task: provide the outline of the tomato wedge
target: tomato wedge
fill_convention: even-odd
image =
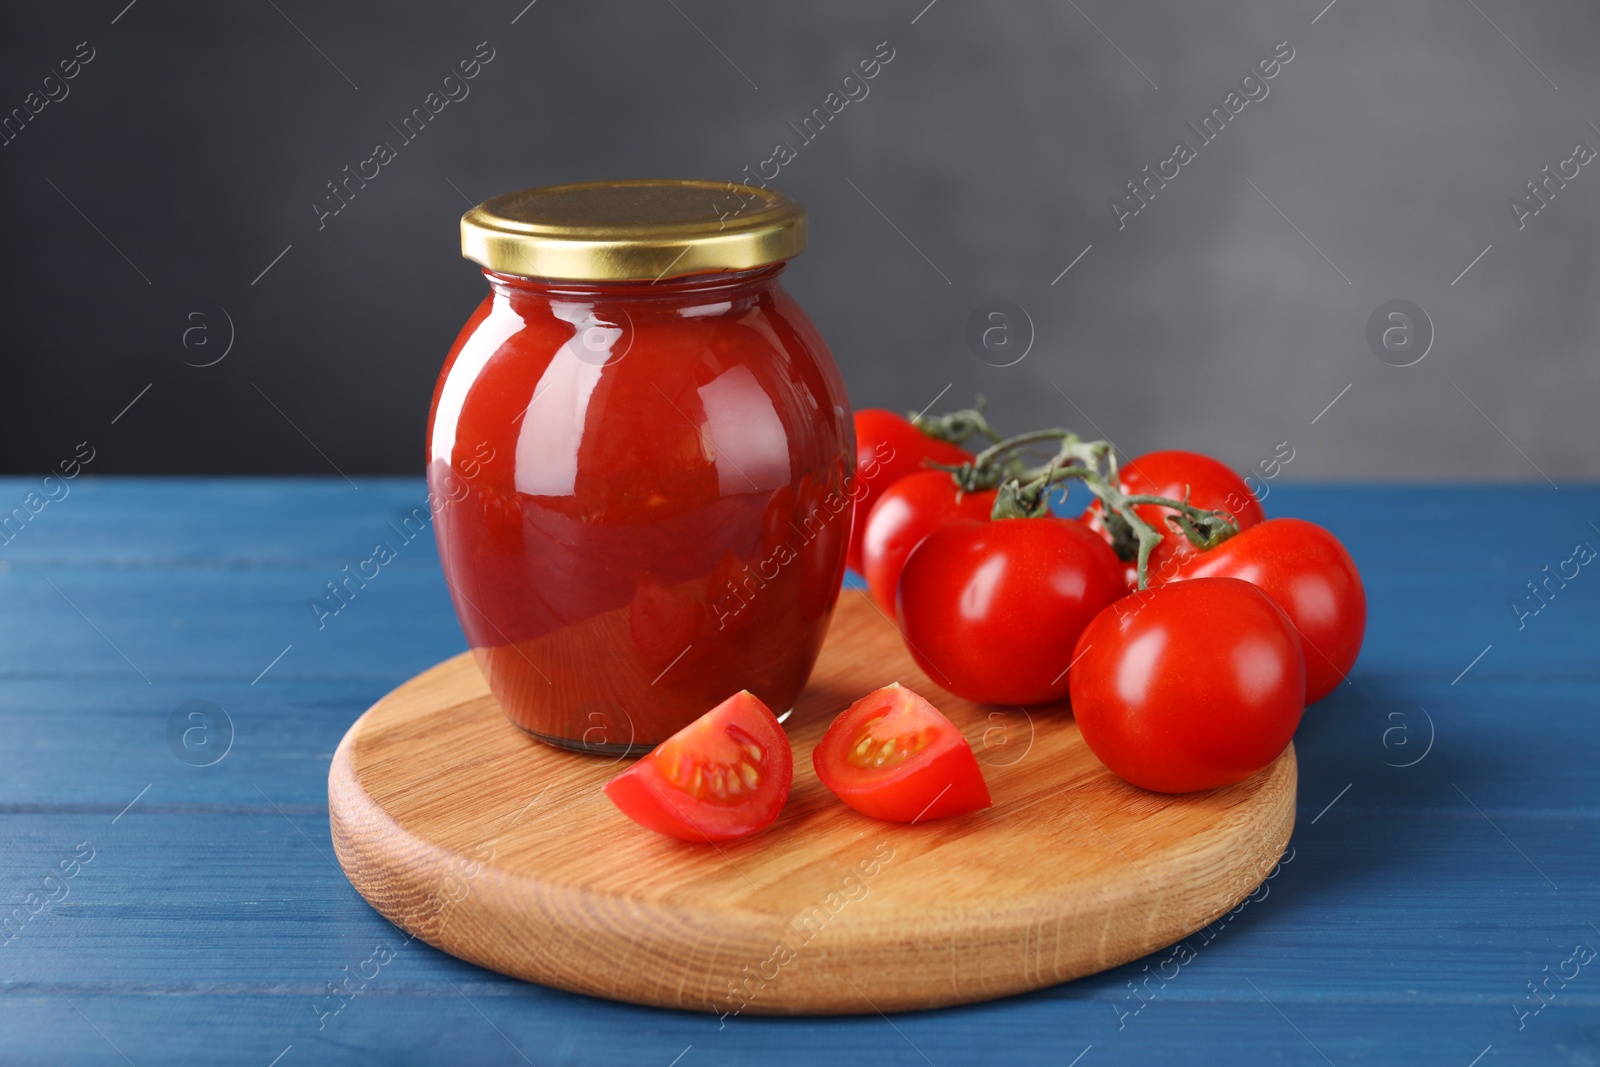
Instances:
[[[788,797],[793,777],[792,751],[782,726],[765,704],[746,690],[732,696],[673,735],[605,786],[605,793],[626,816],[647,829],[687,841],[725,840],[750,835],[773,823]]]
[[[992,802],[981,771],[969,744],[951,721],[923,697],[894,682],[857,701],[834,720],[813,752],[813,763],[820,780],[845,803],[865,815],[887,821],[911,823],[959,815],[990,807]]]

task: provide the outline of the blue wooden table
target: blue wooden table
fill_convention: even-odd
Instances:
[[[1600,566],[1586,561],[1600,542],[1600,489],[1593,487],[1273,487],[1267,508],[1329,525],[1360,562],[1372,604],[1366,647],[1349,685],[1308,713],[1299,731],[1300,805],[1291,853],[1246,905],[1191,939],[1181,967],[1170,950],[1099,976],[997,1003],[886,1018],[729,1019],[620,1005],[512,981],[409,941],[354,893],[331,857],[325,790],[330,754],[352,720],[392,686],[463,647],[430,538],[412,540],[335,615],[320,620],[309,604],[395,534],[389,523],[424,501],[420,480],[83,479],[0,541],[0,1064],[610,1063],[689,1067],[704,1063],[975,1064],[1007,1059],[1087,1067],[1107,1063],[1600,1063],[1600,717]],[[38,482],[3,479],[0,506],[21,505]]]

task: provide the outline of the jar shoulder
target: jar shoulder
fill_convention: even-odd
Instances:
[[[593,436],[596,450],[638,452],[642,449],[682,447],[684,436],[705,438],[698,447],[721,444],[731,463],[744,446],[800,445],[798,459],[807,467],[848,445],[848,405],[841,377],[827,345],[803,309],[781,287],[774,285],[742,299],[717,301],[595,299],[588,301],[492,295],[468,319],[441,373],[430,418],[430,461],[451,461],[487,448],[516,455],[521,439],[531,433],[544,440],[537,453],[576,452]]]

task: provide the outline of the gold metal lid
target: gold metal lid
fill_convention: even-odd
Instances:
[[[494,197],[468,211],[461,219],[462,255],[494,271],[529,277],[594,281],[653,280],[671,276],[751,269],[788,260],[806,247],[807,224],[804,206],[773,190],[731,182],[667,179],[590,182],[527,189]]]

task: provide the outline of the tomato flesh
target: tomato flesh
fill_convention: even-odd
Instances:
[[[895,683],[864,696],[834,720],[813,753],[813,763],[819,779],[846,804],[865,815],[887,821],[910,823],[956,816],[989,807],[993,804],[972,749],[952,722],[921,696]]]
[[[1179,793],[1216,788],[1239,782],[1272,764],[1292,738],[1304,707],[1305,673],[1302,649],[1292,623],[1275,602],[1257,587],[1235,578],[1215,577],[1176,582],[1126,597],[1102,611],[1079,637],[1071,673],[1072,711],[1086,744],[1110,770],[1133,785],[1158,792]]]
[[[662,834],[689,841],[725,840],[753,834],[774,822],[789,794],[793,775],[791,748],[784,730],[768,707],[746,690],[731,697],[679,731],[605,786],[605,793],[623,813],[638,824]]]

